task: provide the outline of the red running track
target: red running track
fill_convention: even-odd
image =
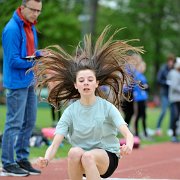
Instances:
[[[180,179],[180,142],[179,144],[168,142],[170,143],[166,143],[154,145],[150,145],[145,147],[141,147],[138,149],[134,149],[132,154],[121,159],[118,167],[115,172],[110,178],[131,179]],[[60,160],[55,160],[50,163],[48,167],[42,170],[42,174],[38,176],[18,177],[13,177],[13,180],[19,180],[23,179],[34,180],[63,180],[68,179],[67,170],[67,159],[62,159]],[[0,179],[12,180],[12,177],[2,177],[1,175]]]

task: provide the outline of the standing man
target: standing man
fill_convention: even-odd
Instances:
[[[29,154],[29,140],[31,136],[33,129],[35,125],[37,109],[37,98],[34,89],[33,81],[34,77],[33,72],[26,73],[27,70],[33,66],[33,61],[28,60],[26,56],[33,56],[31,55],[39,56],[40,54],[36,52],[37,48],[37,33],[35,27],[37,19],[41,12],[42,6],[41,0],[23,0],[21,5],[14,13],[12,17],[5,27],[2,34],[3,58],[3,85],[7,90],[6,96],[7,102],[7,110],[5,126],[2,143],[2,157],[3,173],[7,176],[18,176],[37,175],[41,173],[40,171],[33,168],[28,160]],[[16,161],[14,155],[14,151],[16,156]]]
[[[170,105],[168,95],[169,90],[169,86],[167,82],[167,76],[169,72],[173,67],[174,65],[175,59],[174,55],[169,55],[167,58],[167,62],[161,66],[161,67],[158,73],[157,77],[157,81],[160,86],[160,90],[161,108],[161,112],[158,118],[156,128],[156,135],[162,135],[161,126],[163,120],[167,110]],[[173,129],[172,128],[171,125],[172,127],[171,121],[172,123],[172,118],[170,115],[169,126],[169,130]]]

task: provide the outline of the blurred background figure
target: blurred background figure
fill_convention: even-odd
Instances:
[[[167,82],[169,86],[169,100],[171,108],[171,117],[173,118],[172,121],[172,128],[173,132],[171,140],[173,142],[179,142],[179,139],[177,137],[177,123],[179,119],[180,115],[180,58],[176,58],[176,63],[175,61],[174,69],[170,70],[167,77]]]
[[[148,97],[148,91],[147,91],[149,88],[147,80],[144,74],[144,73],[146,69],[146,63],[145,63],[140,55],[135,55],[139,57],[136,58],[139,58],[137,65],[136,63],[136,68],[134,76],[136,82],[137,81],[141,83],[139,84],[143,87],[139,87],[138,85],[135,85],[133,89],[134,105],[134,118],[135,132],[135,136],[136,136],[140,137],[139,133],[139,129],[138,124],[140,119],[142,120],[143,130],[143,135],[141,138],[148,140],[147,126],[146,119],[146,104]]]
[[[61,116],[61,109],[57,110],[55,108],[53,105],[50,105],[51,109],[52,125],[52,127],[54,127],[58,124],[57,123],[59,120]]]
[[[132,88],[124,87],[124,92],[128,94],[129,93],[131,101],[127,101],[126,99],[123,99],[121,108],[124,114],[124,119],[125,121],[128,125],[129,127],[131,123],[132,126],[131,122],[134,112],[134,108],[133,95]],[[133,130],[133,127],[130,128]]]
[[[172,54],[167,57],[167,62],[161,66],[161,67],[158,73],[157,77],[157,81],[160,87],[160,95],[161,107],[161,111],[159,116],[157,120],[156,131],[156,135],[162,135],[162,131],[161,128],[162,122],[165,116],[167,110],[170,106],[168,96],[168,91],[169,87],[167,83],[167,76],[170,70],[173,68],[175,59],[174,54],[173,56]],[[172,118],[170,114],[169,122],[169,126],[168,135],[172,135],[172,129],[171,124]]]
[[[134,110],[133,93],[133,85],[130,86],[124,85],[123,89],[124,93],[126,96],[127,97],[129,96],[130,97],[130,101],[127,101],[124,97],[122,100],[121,110],[123,111],[125,123],[126,122],[130,128],[130,123],[131,125],[131,129],[132,131],[134,130],[134,126],[132,122],[131,124],[131,121],[133,118]],[[136,61],[135,57],[132,56],[132,57],[129,62],[129,63],[126,68],[126,71],[133,76],[135,71],[135,61]]]

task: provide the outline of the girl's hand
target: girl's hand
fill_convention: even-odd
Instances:
[[[43,168],[47,167],[49,161],[47,161],[49,160],[42,157],[39,157],[36,164],[41,168]]]
[[[122,156],[131,154],[132,150],[133,149],[128,146],[129,145],[123,144],[124,145],[120,146],[120,155]]]
[[[51,55],[51,53],[44,49],[45,50],[41,50],[40,54],[42,55],[40,56],[47,57]]]

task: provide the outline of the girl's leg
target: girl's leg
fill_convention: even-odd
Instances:
[[[139,136],[138,124],[140,117],[140,113],[139,102],[136,102],[137,108],[137,112],[136,113],[137,115],[135,117],[135,136],[136,136],[140,137]]]
[[[146,120],[146,102],[144,101],[142,101],[140,107],[141,111],[142,123],[145,137],[149,136],[148,135],[147,133]]]
[[[71,148],[68,154],[68,170],[69,178],[72,180],[82,180],[83,174],[84,174],[84,170],[82,166],[81,159],[84,152],[84,150],[78,147],[74,147],[72,148]]]
[[[73,147],[75,148],[71,148],[68,154],[68,168],[69,178],[72,180],[82,180],[83,174],[85,174],[85,175],[88,180],[99,180],[101,179],[100,175],[104,175],[106,172],[109,166],[109,157],[106,151],[101,149],[96,149],[88,151],[85,151],[78,147]]]
[[[82,164],[84,168],[87,180],[99,180],[101,179],[100,175],[104,175],[106,172],[109,166],[109,157],[106,151],[101,149],[93,149],[95,150],[87,151],[85,152],[82,157]]]
[[[139,103],[135,102],[133,104],[133,111],[134,113],[132,117],[131,124],[131,129],[134,135],[135,134],[136,134],[135,122],[138,115],[138,104]]]

